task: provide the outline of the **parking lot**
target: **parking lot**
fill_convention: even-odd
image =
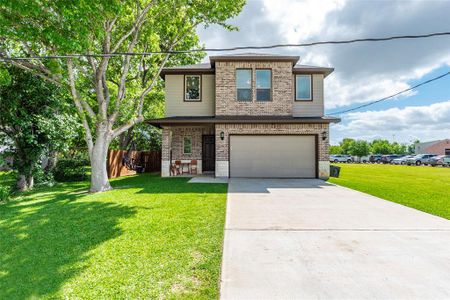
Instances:
[[[360,157],[341,154],[336,155],[330,155],[330,162],[335,163],[344,163],[385,164],[399,165],[418,166],[446,167],[450,167],[450,155],[421,154],[415,155],[400,155],[396,154],[380,155],[372,155]]]

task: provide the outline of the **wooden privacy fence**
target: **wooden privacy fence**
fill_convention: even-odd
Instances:
[[[109,178],[114,178],[123,176],[136,174],[138,172],[135,170],[142,168],[144,172],[159,172],[161,169],[161,151],[138,151],[116,150],[109,150],[108,155],[108,161],[107,165],[108,175]]]

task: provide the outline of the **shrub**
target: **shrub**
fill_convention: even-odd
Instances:
[[[80,181],[87,180],[89,176],[88,171],[89,173],[89,160],[81,158],[63,158],[58,161],[56,166],[53,171],[53,175],[55,180],[61,182],[76,181]]]
[[[36,186],[48,186],[50,187],[54,185],[55,183],[54,177],[52,172],[45,172],[42,168],[38,168],[34,175],[34,181]]]
[[[11,188],[8,186],[0,185],[0,202],[6,202],[10,199],[11,193]]]

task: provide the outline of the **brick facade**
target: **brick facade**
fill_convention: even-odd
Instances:
[[[270,62],[264,61],[258,62],[240,62],[218,61],[215,66],[216,70],[216,115],[269,115],[292,116],[293,102],[293,87],[292,62]],[[253,102],[240,102],[236,101],[236,80],[235,76],[237,68],[243,68],[252,69],[252,88]],[[255,70],[259,68],[272,69],[272,101],[268,102],[260,102],[256,101],[256,74]]]
[[[319,117],[323,115],[323,75],[319,74],[313,75],[313,93],[314,102],[294,102],[295,84],[295,78],[293,72],[293,60],[269,60],[265,58],[257,58],[246,61],[239,59],[232,61],[228,59],[216,60],[214,65],[215,79],[215,116],[288,116]],[[198,160],[201,171],[202,147],[202,135],[209,134],[215,134],[216,148],[216,165],[215,176],[229,176],[229,134],[280,134],[317,135],[317,166],[319,178],[328,179],[329,171],[329,124],[275,124],[211,124],[207,126],[167,126],[163,128],[162,137],[162,176],[169,176],[170,160]],[[236,100],[236,69],[252,69],[252,101],[246,102]],[[271,101],[263,102],[256,101],[256,69],[271,69]],[[192,154],[183,154],[183,141],[186,136],[192,137]],[[224,135],[224,139],[219,138],[222,131]],[[323,140],[324,132],[327,138]],[[190,112],[185,112],[187,116]]]
[[[176,160],[197,160],[198,162],[199,173],[201,173],[202,147],[202,135],[214,134],[214,127],[212,126],[196,127],[190,127],[178,126],[164,127],[162,131],[162,176],[169,176],[170,158],[170,151],[172,151],[172,163]],[[184,137],[192,137],[192,152],[188,154],[184,154]]]
[[[328,138],[329,124],[216,124],[216,161],[229,161],[229,147],[228,143],[230,134],[316,134],[319,136],[318,141],[318,161],[329,161],[329,146],[328,139],[324,141],[321,134],[325,131]],[[220,138],[220,132],[224,132],[225,137],[223,141]]]
[[[172,127],[167,127],[163,128],[162,137],[162,160],[169,160],[170,154],[170,148],[172,151],[172,160],[190,160],[194,159],[201,160],[202,156],[202,135],[214,134],[213,126],[201,127],[190,127],[174,126]],[[192,137],[192,153],[188,154],[185,154],[183,145],[185,137]]]

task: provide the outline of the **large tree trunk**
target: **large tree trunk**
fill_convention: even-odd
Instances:
[[[33,189],[34,185],[34,177],[31,175],[27,177],[27,185],[28,189]]]
[[[16,184],[18,191],[22,192],[33,189],[34,185],[34,177],[31,175],[25,176],[27,175],[19,175],[17,179]]]
[[[27,183],[26,176],[24,175],[19,175],[17,179],[16,185],[18,190],[22,192],[27,190]]]
[[[98,134],[90,156],[91,168],[91,181],[90,192],[100,192],[107,191],[112,189],[108,179],[107,168],[107,157],[110,140],[106,133],[103,132],[102,134]]]
[[[57,158],[58,152],[54,151],[50,151],[47,158],[47,162],[45,166],[43,166],[45,172],[48,173],[52,171],[56,166],[57,162]]]
[[[119,136],[119,149],[122,150],[128,150],[128,148],[133,138],[133,127],[132,127],[120,135]]]

